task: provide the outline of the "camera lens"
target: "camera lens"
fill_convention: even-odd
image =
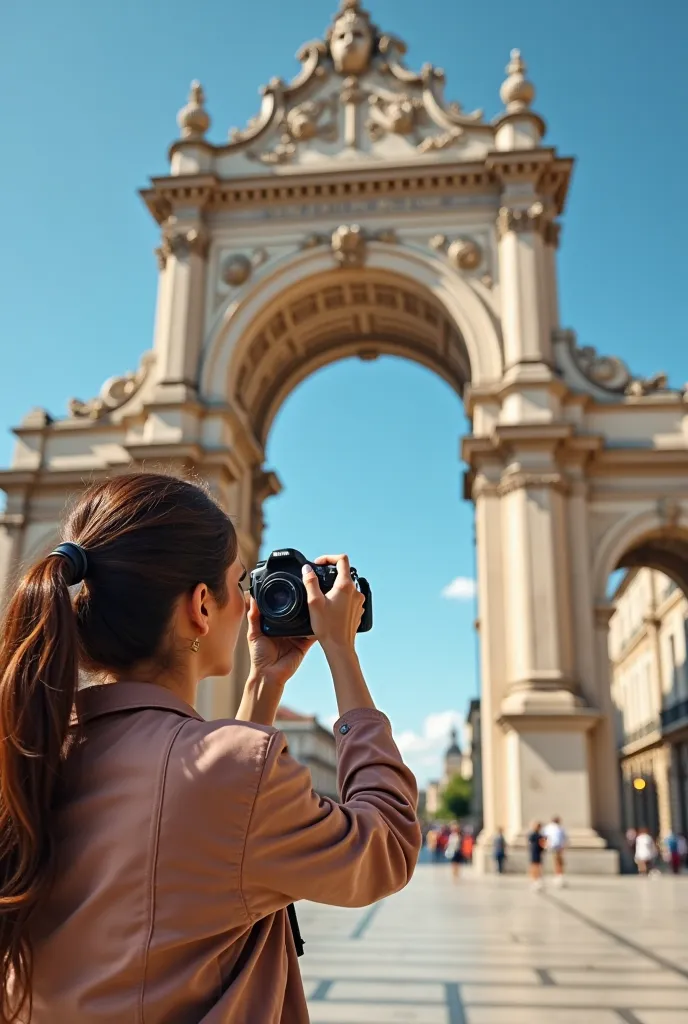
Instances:
[[[287,621],[293,619],[299,612],[303,604],[302,585],[299,581],[295,581],[285,575],[275,574],[267,579],[261,588],[258,602],[261,612],[266,616],[274,620]]]

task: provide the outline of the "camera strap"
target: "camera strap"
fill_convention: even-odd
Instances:
[[[291,929],[295,944],[297,957],[303,956],[305,943],[301,935],[294,904],[290,904],[287,908],[287,912]]]

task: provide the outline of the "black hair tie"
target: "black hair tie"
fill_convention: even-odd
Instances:
[[[78,544],[71,542],[64,542],[49,554],[52,556],[58,556],[65,559],[70,563],[72,570],[72,575],[68,582],[68,586],[73,586],[83,581],[87,575],[88,569],[88,560],[85,550]]]

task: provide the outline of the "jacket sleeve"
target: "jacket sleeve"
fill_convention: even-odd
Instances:
[[[362,709],[349,712],[335,726],[341,803],[317,795],[311,788],[310,772],[289,755],[285,736],[277,731],[270,740],[248,830],[242,868],[242,891],[251,918],[260,918],[293,901],[303,899],[345,907],[364,907],[404,887],[413,875],[421,844],[421,833],[416,814],[417,790],[414,776],[404,764],[392,737],[389,720],[378,710]]]

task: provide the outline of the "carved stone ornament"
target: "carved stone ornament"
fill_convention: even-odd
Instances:
[[[308,250],[322,246],[329,245],[337,262],[342,266],[350,267],[364,265],[367,253],[367,243],[375,241],[391,245],[398,244],[399,240],[395,229],[384,229],[371,233],[365,231],[360,225],[340,225],[331,235],[313,234],[307,235],[300,244],[301,250]]]
[[[259,114],[251,118],[244,129],[229,131],[229,145],[222,147],[224,153],[242,150],[249,158],[269,166],[289,164],[297,157],[300,147],[317,139],[332,141],[340,139],[347,148],[360,148],[359,132],[366,130],[374,142],[389,134],[405,137],[418,152],[428,154],[451,146],[461,139],[469,127],[492,137],[493,128],[483,121],[482,110],[464,113],[459,103],[447,103],[443,95],[445,76],[443,70],[427,64],[416,73],[405,66],[406,45],[398,37],[380,32],[358,0],[341,0],[340,8],[323,38],[306,44],[296,56],[303,67],[291,82],[276,77],[261,89],[262,106]],[[366,120],[355,117],[351,108],[366,102],[369,112]],[[324,94],[324,87],[334,75],[341,80],[329,94]]]
[[[331,240],[332,251],[335,259],[341,266],[349,268],[361,266],[365,263],[367,243],[363,230],[358,224],[348,226],[342,225],[333,232]]]
[[[195,255],[205,259],[208,253],[209,245],[209,236],[204,227],[179,227],[172,224],[163,229],[161,245],[154,250],[161,270],[165,269],[169,256],[174,256],[179,259],[184,259],[191,255]]]
[[[445,235],[439,234],[432,237],[429,241],[430,247],[439,252],[445,252],[450,263],[457,269],[465,271],[472,271],[477,269],[481,264],[483,256],[481,248],[476,242],[470,239],[460,238],[450,242]]]
[[[679,524],[682,515],[681,504],[677,499],[669,497],[663,497],[657,504],[657,514],[664,527],[669,529],[676,528]]]
[[[574,354],[577,364],[587,378],[594,383],[611,391],[623,392],[631,380],[630,371],[624,362],[618,357],[599,355],[596,349],[592,346],[576,347]]]
[[[221,272],[221,278],[228,286],[236,288],[244,284],[250,277],[253,271],[267,261],[269,257],[267,250],[263,248],[255,249],[250,257],[241,253],[235,253],[228,255],[222,263]]]
[[[251,275],[253,268],[251,261],[248,257],[242,254],[233,254],[223,262],[221,275],[224,282],[231,287],[238,287],[245,283]]]
[[[551,489],[566,495],[570,492],[570,483],[563,474],[557,472],[541,473],[523,472],[519,471],[515,473],[507,473],[502,476],[499,485],[499,493],[501,497],[522,489]]]
[[[500,208],[497,220],[498,233],[500,238],[509,232],[538,232],[544,235],[551,218],[543,203],[535,200],[529,207],[521,209],[509,207]]]
[[[659,373],[649,378],[634,377],[625,362],[616,356],[600,355],[593,346],[577,346],[574,332],[566,331],[565,335],[573,361],[582,374],[593,384],[611,393],[637,398],[665,392],[668,398],[678,393],[669,390],[667,374]]]
[[[339,13],[326,35],[330,56],[336,72],[343,75],[360,75],[368,71],[376,42],[377,31],[371,23],[369,13],[362,9],[358,0],[343,0]]]
[[[626,387],[625,394],[630,397],[642,397],[664,391],[668,390],[668,376],[664,373],[658,373],[649,378],[637,378],[630,381]]]
[[[447,256],[450,263],[459,269],[469,271],[477,269],[481,262],[482,258],[482,253],[480,247],[473,241],[469,239],[458,239],[451,243],[447,251]]]
[[[139,391],[155,361],[155,353],[151,351],[143,355],[139,368],[135,373],[131,372],[119,377],[114,377],[105,382],[98,397],[85,401],[73,398],[68,403],[69,414],[72,418],[96,420],[121,407]]]
[[[199,81],[192,81],[190,89],[189,98],[186,106],[179,111],[178,120],[182,138],[186,140],[199,140],[203,139],[211,124],[211,120],[205,108],[205,93]]]
[[[424,108],[421,100],[412,98],[404,94],[400,95],[376,93],[369,97],[370,116],[366,124],[369,136],[374,140],[380,138],[389,133],[401,135],[408,135],[412,133],[416,125],[416,117],[418,112]]]
[[[322,138],[327,141],[334,141],[337,136],[337,119],[332,113],[332,102],[319,101],[321,102],[307,101],[289,110],[281,124],[281,133],[279,143],[271,150],[264,152],[247,151],[247,157],[267,165],[276,165],[288,163],[297,152],[297,144],[317,138]],[[330,111],[330,117],[323,122],[323,116]]]

